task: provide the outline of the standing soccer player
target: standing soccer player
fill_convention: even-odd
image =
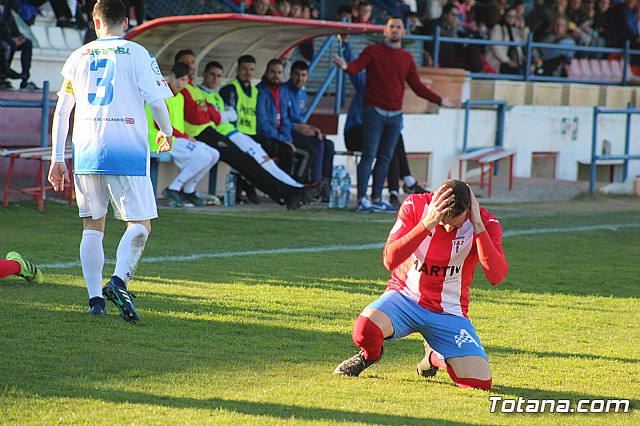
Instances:
[[[53,155],[48,178],[56,191],[61,191],[69,180],[68,172],[64,160],[64,147],[67,136],[71,111],[76,104],[73,134],[75,187],[80,216],[85,223],[80,249],[80,258],[89,296],[89,314],[95,316],[106,315],[104,296],[114,303],[125,321],[134,322],[140,319],[126,286],[134,275],[150,231],[150,220],[157,217],[155,196],[149,174],[149,144],[147,138],[147,123],[144,102],[149,104],[154,118],[160,129],[157,138],[159,153],[171,150],[172,127],[165,99],[173,97],[153,55],[141,46],[121,38],[127,25],[125,6],[121,0],[100,0],[94,5],[93,16],[98,39],[75,51],[67,60],[62,71],[64,79],[54,116],[53,129]],[[118,246],[115,271],[110,281],[102,288],[102,272],[104,264],[103,240],[106,214],[109,202],[113,206],[116,218],[125,221],[127,226]]]
[[[397,220],[388,237],[383,254],[385,268],[393,271],[385,292],[378,300],[367,306],[356,320],[352,334],[353,340],[361,349],[359,353],[338,365],[333,374],[356,376],[381,358],[384,339],[395,340],[419,331],[425,339],[425,357],[418,365],[418,374],[424,377],[433,377],[439,368],[445,369],[458,387],[470,387],[488,390],[492,382],[487,356],[472,324],[468,317],[469,291],[477,264],[481,264],[484,274],[493,286],[503,281],[508,269],[502,246],[502,230],[496,217],[480,206],[470,188],[462,181],[449,179],[434,193],[410,195],[401,206]]]

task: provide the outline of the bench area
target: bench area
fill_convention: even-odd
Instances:
[[[46,167],[47,163],[51,161],[51,147],[38,147],[36,148],[29,148],[9,150],[0,150],[0,157],[7,157],[10,161],[4,192],[3,201],[3,206],[7,208],[10,193],[21,193],[33,195],[33,200],[38,203],[39,212],[44,210],[44,201],[46,197],[46,191],[53,188],[47,181],[48,167]],[[38,162],[37,171],[37,175],[33,186],[19,189],[12,189],[10,187],[15,164],[17,159],[26,160],[30,160]],[[72,171],[72,163],[71,159],[72,151],[72,147],[68,146],[65,150],[65,154],[67,166],[71,177]],[[70,206],[73,201],[73,182],[66,187],[64,193]]]
[[[466,162],[471,161],[479,162],[480,168],[480,180],[479,185],[482,190],[485,185],[485,173],[488,173],[488,197],[491,197],[493,185],[493,175],[497,171],[496,167],[498,162],[503,159],[509,158],[509,191],[511,191],[513,186],[513,159],[516,151],[512,150],[507,150],[497,147],[488,147],[464,153],[459,158],[459,179],[464,181],[464,167]],[[489,167],[485,169],[486,165]]]

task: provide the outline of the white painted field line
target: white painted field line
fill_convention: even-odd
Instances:
[[[163,256],[142,258],[141,262],[146,263],[151,263],[174,262],[221,258],[276,254],[316,253],[336,251],[352,251],[357,250],[380,249],[384,247],[384,243],[369,243],[371,244],[348,245],[334,245],[318,247],[286,248],[254,250],[246,251],[236,251],[212,253],[200,253],[183,256]],[[560,228],[556,227],[552,228],[535,228],[519,230],[508,230],[503,233],[503,237],[509,237],[525,235],[532,235],[547,234],[567,232],[580,232],[598,230],[617,230],[625,228],[639,228],[640,224],[629,223],[627,224],[608,224]],[[44,269],[65,269],[80,266],[80,261],[68,262],[53,263],[37,265]],[[105,259],[105,264],[115,264],[115,260]]]

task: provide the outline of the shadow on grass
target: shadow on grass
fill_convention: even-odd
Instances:
[[[382,425],[419,425],[444,423],[444,420],[425,417],[418,417],[354,411],[316,407],[306,407],[268,402],[260,402],[218,398],[200,399],[181,397],[160,396],[148,393],[140,392],[86,389],[81,392],[94,399],[99,399],[109,403],[122,404],[122,403],[147,405],[152,404],[162,407],[182,409],[195,409],[216,411],[222,410],[243,415],[257,416],[283,420],[288,420],[292,419],[310,421],[335,421]],[[60,392],[55,394],[56,397],[78,397],[78,389]],[[453,425],[465,425],[469,423],[448,421],[447,419],[446,424]],[[51,396],[46,393],[40,396]]]

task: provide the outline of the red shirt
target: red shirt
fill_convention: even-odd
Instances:
[[[492,285],[500,284],[506,275],[508,268],[502,247],[502,229],[495,216],[481,206],[480,212],[486,231],[476,234],[469,218],[458,228],[448,233],[440,224],[430,231],[420,222],[427,214],[429,204],[433,197],[433,193],[408,196],[399,211],[397,221],[390,233],[383,254],[383,259],[386,267],[393,270],[386,290],[397,290],[423,307],[435,312],[468,317],[469,291],[477,264],[480,263],[486,277]]]
[[[402,101],[406,82],[417,95],[432,102],[441,104],[441,97],[429,89],[420,80],[412,55],[403,48],[393,48],[383,43],[377,43],[366,47],[356,60],[348,63],[346,72],[354,76],[366,68],[367,74],[364,104],[390,111],[402,110]]]

